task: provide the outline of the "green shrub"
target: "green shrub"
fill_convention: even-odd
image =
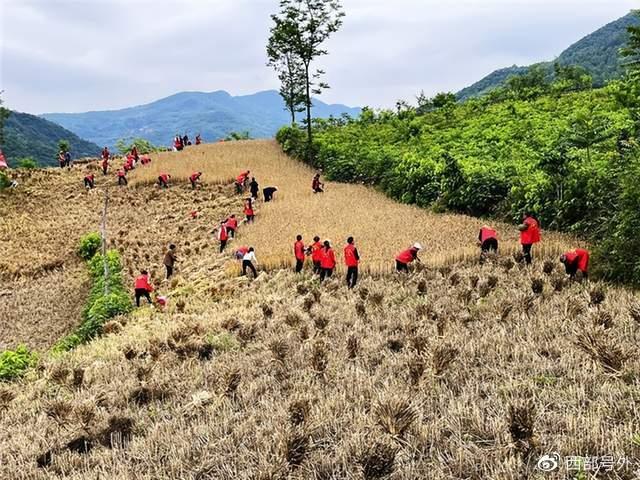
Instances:
[[[161,151],[161,148],[154,145],[147,140],[140,138],[134,138],[130,139],[119,139],[115,145],[118,151],[122,154],[126,154],[130,152],[133,148],[135,146],[139,154],[146,154]]]
[[[18,168],[27,169],[34,169],[39,168],[39,165],[37,161],[30,157],[26,157],[21,159],[17,161]]]
[[[37,360],[37,355],[29,351],[24,345],[20,345],[14,351],[8,350],[0,353],[0,381],[7,381],[22,377],[27,370],[31,367],[34,366]]]
[[[100,248],[102,242],[100,234],[96,232],[91,232],[81,237],[78,249],[79,256],[85,260],[89,260],[93,258]]]
[[[236,350],[240,348],[240,345],[238,341],[235,336],[227,332],[222,333],[208,336],[206,341],[215,351],[219,352],[223,352]]]
[[[11,181],[9,177],[6,172],[2,171],[0,171],[0,190],[7,188],[11,185]]]

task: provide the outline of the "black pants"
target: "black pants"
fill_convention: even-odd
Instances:
[[[532,262],[532,257],[531,253],[533,244],[523,244],[522,247],[523,253],[526,264],[530,265]]]
[[[196,189],[197,188],[197,184],[196,181],[191,181],[192,189]]]
[[[140,305],[140,300],[143,296],[144,297],[148,300],[149,304],[153,304],[149,293],[146,289],[135,289],[135,296],[136,306],[139,307]]]
[[[172,276],[174,268],[172,267],[174,266],[166,265],[165,264],[166,270],[166,278],[168,279]]]
[[[106,175],[108,174],[108,167],[104,166],[102,170],[103,170],[103,174]]]
[[[236,189],[236,193],[238,194],[242,193],[243,189],[243,185],[237,182],[235,183]]]
[[[128,180],[123,176],[119,176],[118,179],[118,184],[121,185],[126,185],[128,184]]]
[[[230,238],[235,238],[235,229],[227,228],[228,234]]]
[[[251,193],[252,198],[253,198],[257,200],[258,198],[259,192],[256,190],[252,190]]]
[[[409,272],[408,265],[408,264],[400,262],[401,261],[396,260],[396,271],[399,272]]]
[[[264,201],[267,202],[271,201],[273,197],[273,192],[271,191],[263,190]]]
[[[247,275],[247,269],[251,270],[253,274],[253,277],[256,278],[257,276],[257,272],[254,266],[251,261],[247,260],[243,260],[242,265],[242,275]]]
[[[320,280],[321,282],[325,280],[326,278],[330,278],[331,277],[333,273],[333,269],[331,268],[321,268],[320,273]]]
[[[246,218],[247,223],[253,223],[255,216],[256,215],[247,215]]]
[[[93,189],[94,187],[94,182],[91,181],[87,179],[85,179],[84,182],[85,188]]]
[[[322,264],[318,261],[313,261],[313,272],[317,274],[320,274],[322,270],[321,265]]]
[[[356,285],[358,278],[358,267],[356,266],[350,266],[352,267],[348,267],[347,272],[346,281],[349,289],[350,288],[354,288]]]
[[[296,273],[300,273],[303,269],[304,264],[304,260],[296,259],[296,264],[295,271]]]
[[[481,248],[481,252],[480,261],[482,264],[485,260],[487,254],[492,253],[497,253],[498,249],[498,240],[494,238],[489,238],[482,243]]]
[[[168,188],[168,183],[164,181],[161,177],[158,177],[158,182],[160,187],[163,188]]]
[[[226,246],[227,242],[227,240],[220,240],[220,252],[221,254],[224,250]]]
[[[313,189],[313,192],[316,193],[323,193],[323,189],[321,187],[317,187]]]

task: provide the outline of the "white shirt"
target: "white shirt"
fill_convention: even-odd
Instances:
[[[252,251],[248,251],[243,257],[243,261],[253,261],[257,264],[257,260],[254,252]]]

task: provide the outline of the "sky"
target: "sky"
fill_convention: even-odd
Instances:
[[[181,91],[206,91],[225,90],[236,96],[279,87],[277,77],[266,65],[265,48],[271,22],[269,14],[277,12],[279,0],[0,0],[0,88],[5,107],[30,113],[73,112],[122,108],[147,103]],[[322,101],[353,106],[392,107],[399,98],[412,102],[421,90],[430,96],[440,91],[459,91],[497,68],[551,60],[583,36],[639,7],[640,0],[342,0],[346,15],[343,26],[326,44],[330,54],[318,62],[332,88],[321,95]]]

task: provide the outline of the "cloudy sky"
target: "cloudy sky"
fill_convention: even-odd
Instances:
[[[8,108],[34,113],[112,109],[146,103],[183,90],[207,91],[226,90],[235,96],[278,87],[276,77],[265,65],[264,47],[270,26],[269,14],[277,11],[279,0],[0,0],[0,88]],[[640,0],[342,0],[347,15],[342,29],[327,44],[331,55],[321,60],[332,88],[323,95],[325,101],[350,105],[391,106],[400,98],[412,100],[421,89],[430,94],[440,91],[456,91],[496,69],[514,64],[527,64],[556,57],[563,49],[590,32],[640,6]]]

